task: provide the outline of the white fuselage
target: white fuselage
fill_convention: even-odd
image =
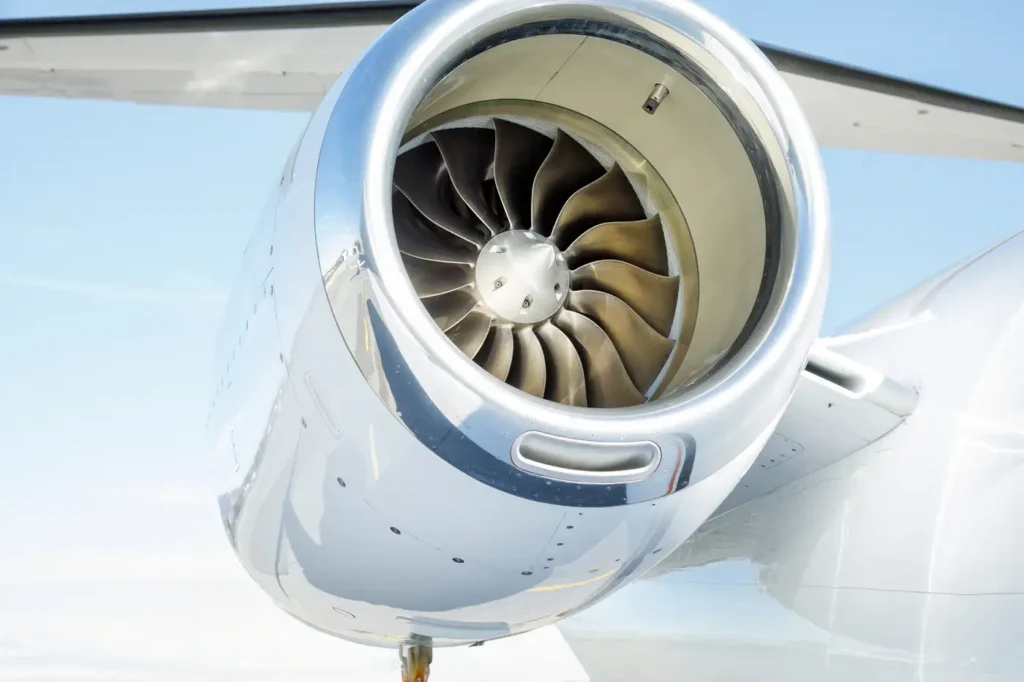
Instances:
[[[1020,234],[927,282],[825,344],[920,391],[918,407],[902,425],[848,457],[711,520],[645,579],[560,626],[594,682],[683,679],[693,680],[886,681],[1024,679],[1024,651],[1018,642],[1024,623],[1024,236]]]

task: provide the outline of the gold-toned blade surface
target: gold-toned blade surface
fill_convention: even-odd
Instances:
[[[633,383],[644,393],[648,390],[664,366],[675,345],[672,340],[661,335],[620,299],[608,293],[591,290],[572,291],[568,305],[574,310],[596,321],[606,333],[614,344]]]
[[[572,290],[592,289],[612,294],[624,301],[661,335],[668,336],[674,319],[678,294],[678,277],[667,277],[655,274],[619,260],[601,260],[581,266],[572,271]]]
[[[550,151],[538,170],[533,183],[531,211],[531,229],[546,235],[550,234],[556,218],[567,200],[576,191],[605,174],[604,169],[592,155],[570,136],[559,130]]]
[[[474,359],[480,366],[501,381],[506,381],[512,362],[514,346],[513,335],[511,327],[504,325],[494,325],[479,352]]]
[[[479,312],[472,312],[447,331],[447,335],[466,356],[472,358],[478,353],[487,337],[491,322],[490,316]]]
[[[527,327],[517,330],[514,334],[514,353],[507,381],[511,385],[525,392],[538,397],[543,397],[546,384],[546,367],[544,354],[540,342],[532,329]]]
[[[472,222],[453,208],[453,201],[464,203],[455,190],[439,148],[432,142],[426,142],[400,155],[395,161],[394,184],[409,200],[424,217],[442,229],[478,248],[482,246],[485,240],[481,232],[473,228]]]
[[[570,196],[560,211],[551,233],[551,239],[563,249],[589,228],[599,224],[611,221],[637,221],[646,218],[643,207],[627,177],[619,166],[615,165],[598,179],[583,187]]]
[[[430,297],[450,292],[467,286],[473,283],[473,271],[469,266],[444,263],[437,263],[415,258],[403,258],[403,264],[417,294],[421,297]]]
[[[571,340],[560,329],[548,322],[537,327],[536,332],[546,354],[548,375],[545,398],[552,401],[568,405],[587,406],[586,384],[582,362]]]
[[[610,222],[599,224],[587,230],[572,242],[565,252],[566,259],[570,266],[574,268],[589,262],[607,259],[620,260],[663,276],[668,276],[668,255],[660,217],[656,215],[648,219],[625,222]]]
[[[588,404],[593,407],[620,407],[641,404],[645,398],[632,382],[613,343],[605,332],[594,322],[583,315],[563,308],[554,319],[554,323],[568,336],[575,341],[584,366]]]
[[[494,177],[501,202],[513,229],[529,229],[531,222],[531,198],[534,179],[538,170],[551,149],[553,142],[550,138],[523,126],[500,119],[494,119],[496,137],[494,167]]]
[[[460,322],[473,310],[477,303],[476,297],[468,291],[460,289],[455,291],[437,296],[421,299],[428,312],[442,330],[446,332]]]
[[[443,237],[434,231],[439,229],[425,225],[413,206],[402,193],[393,192],[393,211],[395,235],[400,252],[405,255],[424,260],[442,263],[454,263],[471,264],[476,262],[477,251],[467,243],[445,233]]]
[[[455,189],[462,199],[486,228],[492,236],[504,229],[503,220],[499,215],[492,213],[485,191],[485,181],[494,159],[495,147],[495,132],[489,129],[479,128],[457,128],[436,131],[431,134],[440,151]]]

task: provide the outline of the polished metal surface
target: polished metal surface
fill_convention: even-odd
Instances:
[[[484,246],[479,255],[475,269],[476,286],[482,301],[489,311],[510,323],[527,324],[540,322],[549,318],[562,306],[569,291],[569,271],[564,256],[553,243],[534,232],[526,230],[511,230],[498,235]]]
[[[537,432],[527,432],[518,438],[513,448],[513,460],[517,467],[554,479],[577,480],[587,475],[592,483],[626,482],[645,479],[660,463],[661,453],[657,446],[650,441],[626,442],[596,446],[590,442],[560,438]]]
[[[343,75],[314,115],[286,171],[268,224],[254,237],[226,330],[227,371],[256,366],[260,380],[240,395],[234,373],[214,406],[210,425],[225,472],[221,503],[225,527],[246,572],[288,613],[323,632],[379,647],[428,641],[434,648],[489,640],[540,628],[582,610],[631,582],[687,538],[731,492],[773,432],[821,322],[828,249],[825,188],[817,150],[792,96],[757,49],[694,5],[656,0],[537,5],[525,0],[431,0],[399,20]],[[492,321],[474,291],[477,250],[508,227],[525,224],[573,254],[575,271],[587,273],[588,293],[542,322],[522,326]],[[508,60],[487,61],[506,46],[592,76],[551,81],[560,101],[481,102],[506,111],[560,111],[560,123],[535,133],[551,142],[541,159],[541,140],[524,132],[505,145],[493,110],[487,131],[431,137],[436,153],[412,135],[412,118],[442,116],[471,88],[512,86]],[[669,94],[652,117],[632,101],[622,121],[595,121],[599,104],[619,115],[596,76],[610,63],[624,84],[634,67],[673,74]],[[655,373],[652,361],[615,347],[642,323],[656,331],[666,316],[649,305],[668,302],[668,281],[680,292],[665,338],[677,340],[650,396],[636,387]],[[694,124],[683,136],[702,153],[643,163],[656,149],[644,133],[672,127],[685,105],[693,106]],[[527,431],[572,447],[532,448],[528,460],[559,471],[526,470],[513,460],[514,445]],[[268,323],[236,346],[235,327],[247,322],[255,301]],[[640,246],[653,240],[653,215],[660,215],[667,256],[651,258]],[[724,182],[736,192],[714,210],[701,182]],[[602,235],[589,236],[595,214],[625,210]],[[617,255],[614,235],[633,226],[639,240]],[[445,79],[466,64],[492,78]],[[744,304],[720,309],[699,303],[730,295]],[[523,170],[535,173],[528,202],[519,189]],[[743,244],[709,238],[718,232],[749,237]],[[648,298],[638,296],[637,281],[657,281]],[[645,211],[639,216],[625,191],[624,177]],[[620,479],[596,482],[603,466]],[[597,182],[609,192],[599,194],[580,190]]]
[[[841,355],[848,366],[870,367],[890,381],[920,392],[911,416],[886,434],[841,458],[713,518],[646,577],[592,609],[559,625],[593,682],[673,679],[681,669],[694,681],[786,679],[795,682],[879,681],[886,682],[1010,681],[1024,679],[1024,655],[1018,641],[1024,626],[1024,430],[1024,278],[1024,232],[977,258],[970,259],[918,287],[834,337],[821,340],[827,355]],[[827,455],[813,441],[829,446],[859,429],[848,413],[834,425],[817,418],[786,428],[793,449],[801,448],[791,463]],[[887,400],[888,390],[878,402],[888,410],[905,411],[908,402]],[[744,481],[760,476],[753,468]]]

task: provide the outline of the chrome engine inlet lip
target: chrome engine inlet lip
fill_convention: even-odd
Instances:
[[[683,0],[596,0],[543,4],[530,0],[431,0],[401,18],[338,83],[324,106],[328,118],[316,173],[314,221],[322,274],[357,281],[381,328],[393,337],[392,349],[447,419],[488,452],[507,461],[510,443],[527,426],[566,436],[608,441],[654,435],[665,450],[669,440],[716,438],[717,456],[710,450],[695,477],[718,469],[735,454],[737,444],[767,437],[791,395],[791,383],[778,377],[796,377],[816,336],[823,308],[829,257],[827,196],[821,161],[810,126],[780,74],[753,44],[700,7]],[[594,409],[551,404],[483,376],[475,364],[439,333],[408,280],[393,233],[391,196],[395,158],[417,106],[446,73],[504,33],[529,24],[551,25],[556,33],[565,21],[572,30],[636,46],[635,40],[654,42],[689,65],[685,75],[740,118],[736,123],[760,138],[773,154],[757,167],[780,182],[775,200],[783,202],[778,236],[782,246],[772,296],[745,343],[704,381],[686,391],[633,407]],[[353,354],[364,353],[368,326],[350,310],[334,307],[338,326]],[[369,364],[367,379],[378,383],[380,374]],[[386,386],[377,391],[388,402]],[[338,274],[343,255],[345,274]],[[336,104],[344,89],[344,104]]]

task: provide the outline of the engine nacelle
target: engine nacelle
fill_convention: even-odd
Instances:
[[[530,0],[429,0],[394,24],[340,79],[313,117],[285,170],[278,196],[250,244],[226,323],[211,427],[221,461],[231,464],[220,507],[232,545],[249,574],[289,613],[323,632],[378,646],[425,641],[441,647],[497,638],[544,626],[589,606],[646,572],[701,525],[744,475],[785,409],[820,324],[828,272],[827,196],[818,152],[807,122],[782,79],[756,47],[703,10],[678,0],[605,0],[537,3]]]

